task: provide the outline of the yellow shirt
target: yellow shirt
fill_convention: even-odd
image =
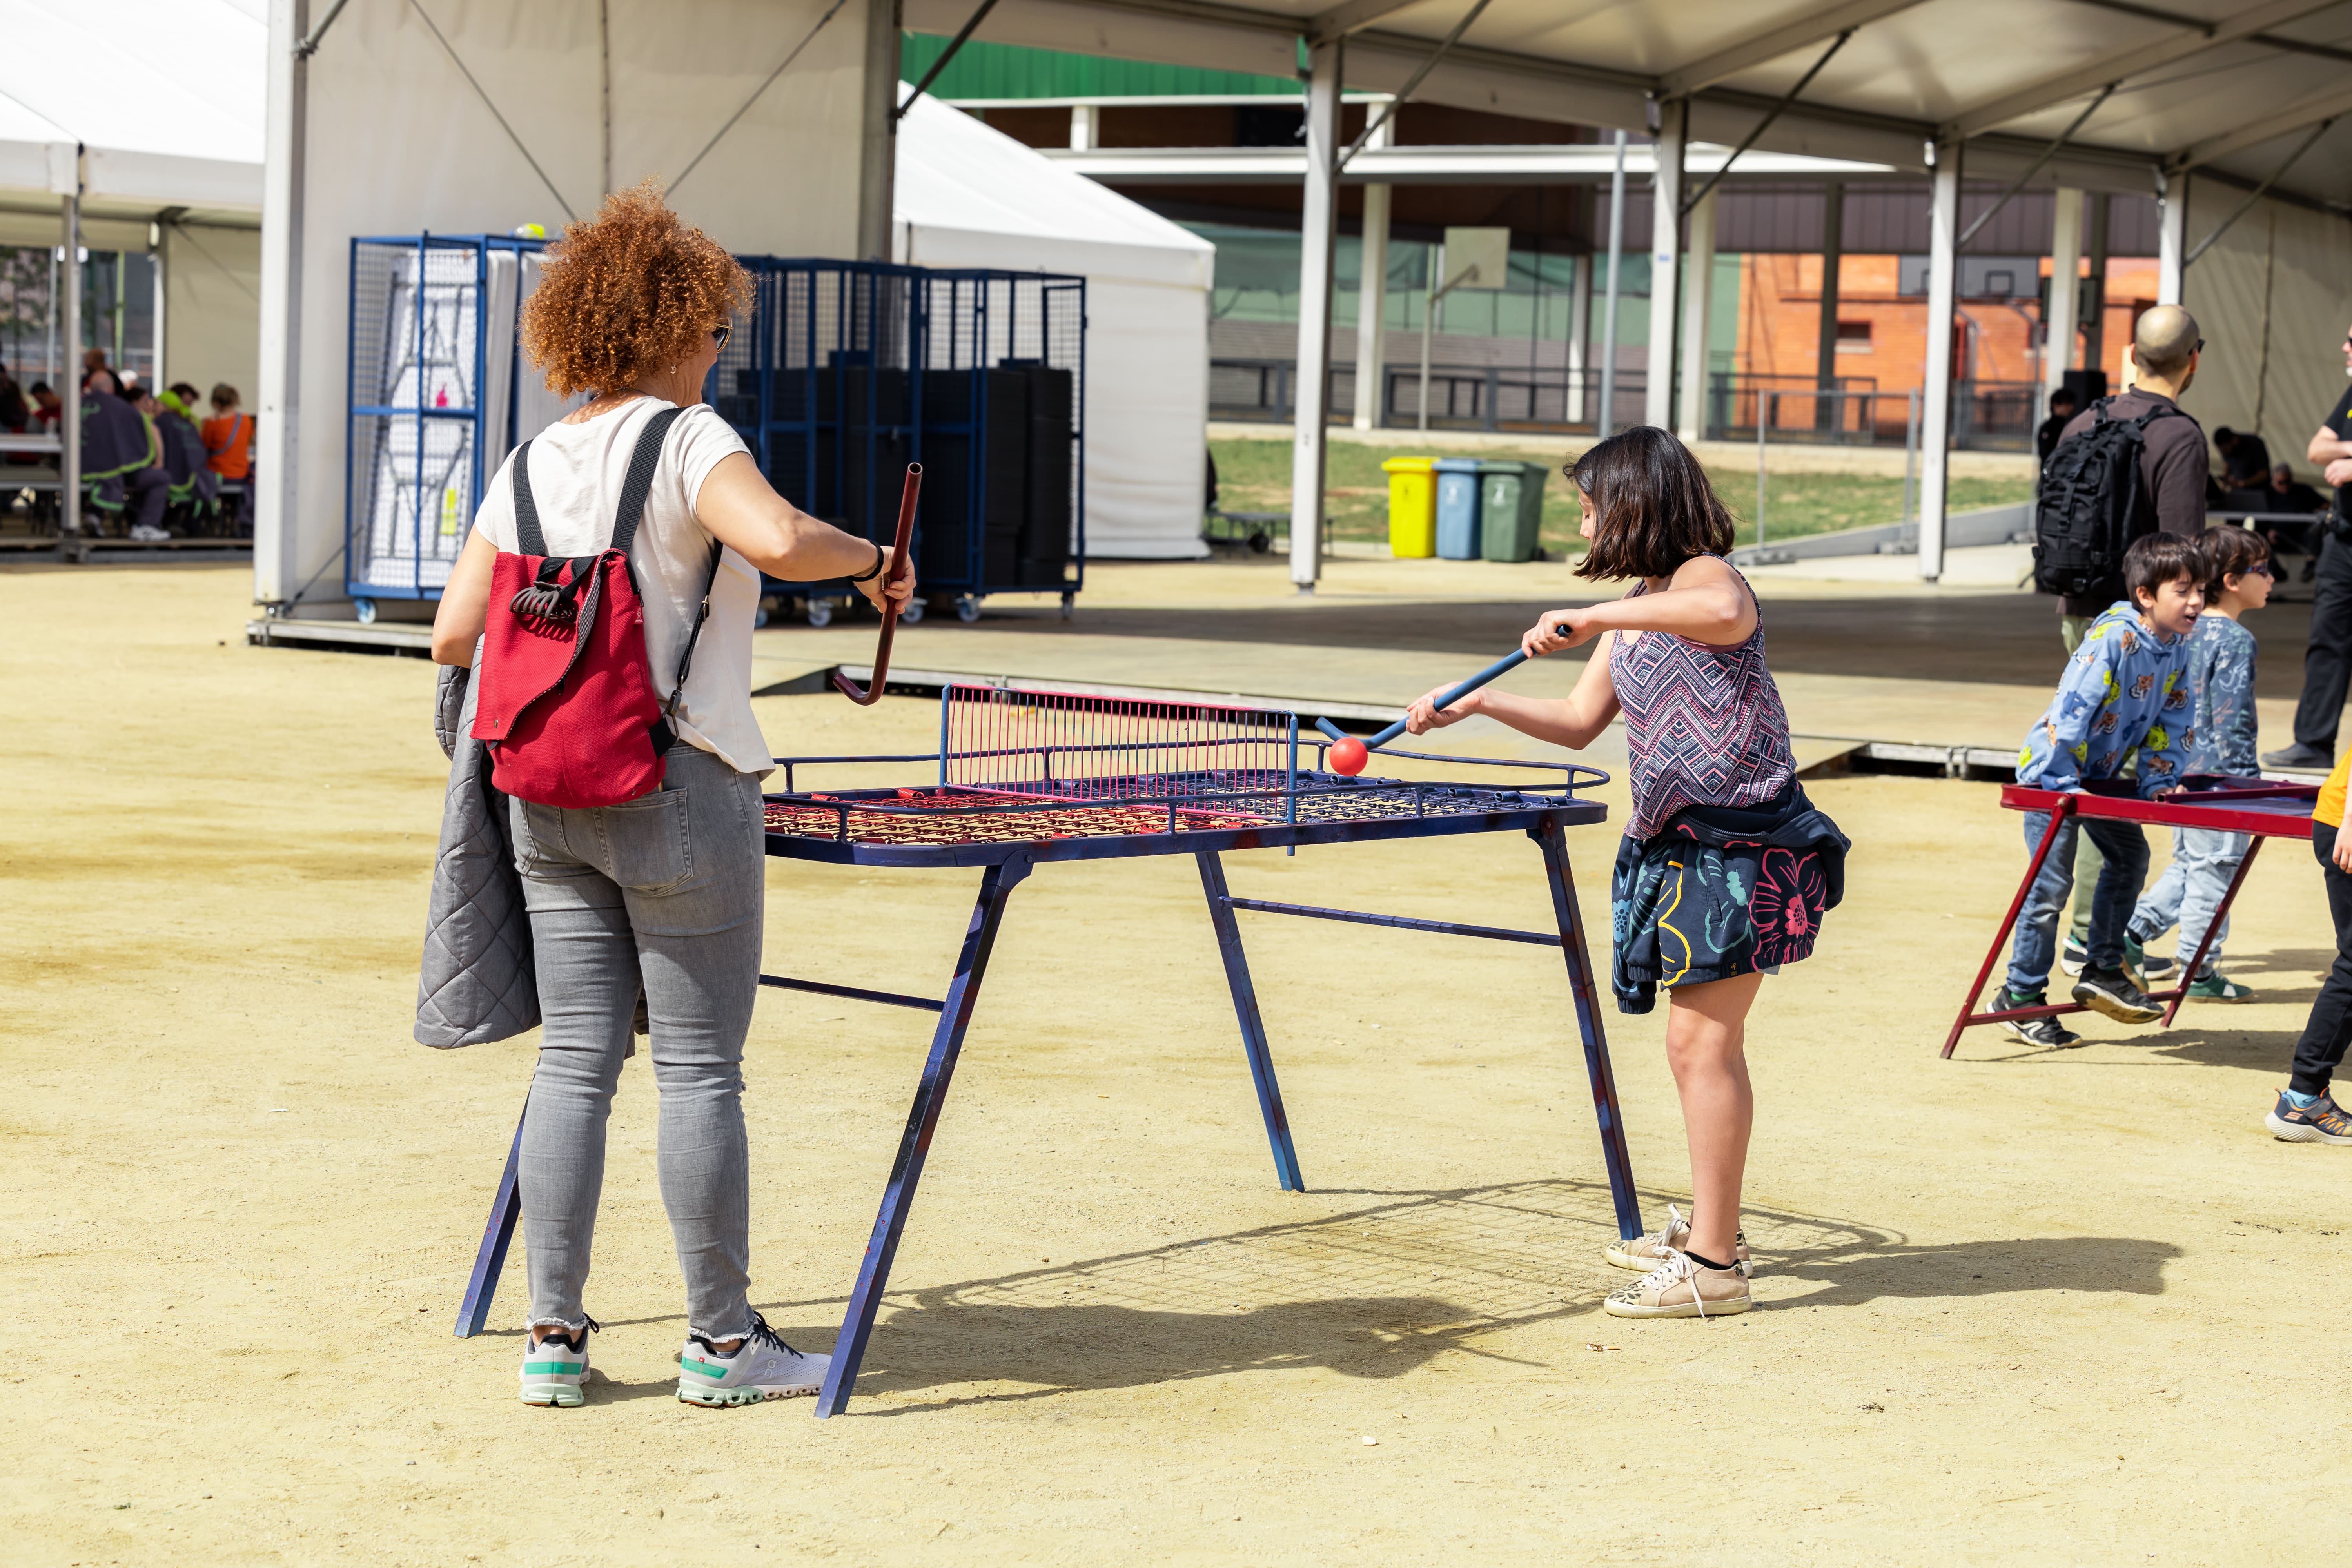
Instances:
[[[2347,779],[2352,779],[2352,751],[2347,751],[2345,756],[2339,759],[2323,784],[2314,807],[2314,821],[2325,825],[2340,827],[2344,819],[2347,793]]]

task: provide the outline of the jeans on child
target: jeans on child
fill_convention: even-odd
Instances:
[[[2251,845],[2251,835],[2180,827],[2173,829],[2174,859],[2138,902],[2126,929],[2144,947],[2177,921],[2179,929],[2176,961],[2186,965],[2193,957]],[[2217,965],[2230,923],[2224,917],[2206,953],[2204,969],[2208,973]]]
[[[664,789],[616,806],[576,810],[511,801],[516,856],[528,909],[545,1027],[522,1125],[519,1181],[532,1324],[580,1325],[604,1173],[607,1121],[642,987],[646,1005],[653,1070],[658,1090],[657,1170],[686,1288],[688,1331],[730,1339],[748,1331],[748,1160],[740,1060],[758,989],[764,898],[763,818],[758,779],[688,743],[667,752]]]
[[[2013,996],[2042,994],[2056,954],[2058,927],[2072,890],[2077,837],[2087,834],[2105,860],[2095,891],[2088,942],[2090,964],[2110,970],[2121,965],[2125,931],[2141,889],[2149,856],[2144,831],[2137,823],[2070,816],[2063,824],[2020,911],[2006,987]],[[2025,813],[2022,828],[2029,851],[2038,847],[2050,825],[2050,813]]]

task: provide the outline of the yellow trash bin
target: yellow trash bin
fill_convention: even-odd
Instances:
[[[1400,558],[1428,558],[1436,554],[1435,493],[1433,469],[1433,457],[1400,457],[1383,461],[1382,469],[1389,477],[1389,535],[1392,556]]]

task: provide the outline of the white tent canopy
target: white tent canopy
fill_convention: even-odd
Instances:
[[[174,207],[257,216],[262,201],[265,0],[0,0],[0,199],[50,198],[71,194],[75,150],[83,150],[82,195],[93,215],[126,216]]]
[[[1208,242],[958,110],[927,98],[913,102],[899,128],[894,205],[896,259],[914,265],[1075,273],[1088,279],[1086,394],[1086,528],[1088,553],[1096,557],[1198,557],[1205,448],[1208,313],[1215,250]]]

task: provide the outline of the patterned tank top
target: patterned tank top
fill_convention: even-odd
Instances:
[[[1758,605],[1758,623],[1748,637],[1735,647],[1717,648],[1668,633],[1649,631],[1632,640],[1621,630],[1612,643],[1610,672],[1627,730],[1633,812],[1626,834],[1638,839],[1653,837],[1678,812],[1689,805],[1751,806],[1770,800],[1788,785],[1795,773],[1787,714],[1766,662],[1764,632]],[[1643,583],[1629,597],[1647,592]]]

